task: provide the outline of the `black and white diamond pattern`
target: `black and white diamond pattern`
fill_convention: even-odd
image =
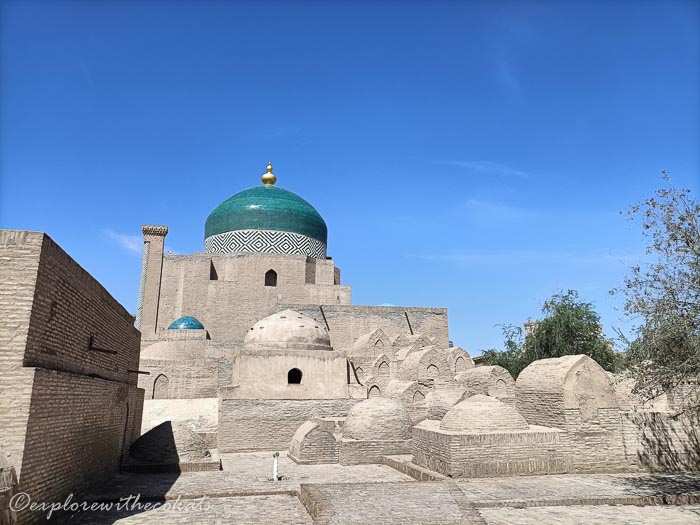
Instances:
[[[289,232],[265,230],[239,230],[214,235],[205,239],[205,250],[210,253],[235,253],[242,252],[284,254],[298,254],[320,259],[326,259],[326,244],[322,242],[300,234]]]

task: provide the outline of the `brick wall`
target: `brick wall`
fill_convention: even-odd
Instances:
[[[316,417],[346,416],[351,407],[360,400],[349,399],[321,400],[252,400],[226,399],[220,397],[219,410],[219,451],[224,452],[278,450],[286,450],[298,428],[306,421]]]
[[[137,379],[135,374],[126,371],[138,369],[140,335],[133,325],[134,319],[104,288],[47,236],[43,235],[40,260],[23,365],[30,367],[41,367],[87,375],[93,374],[111,380],[136,385]],[[117,354],[95,351],[94,347],[109,350]],[[88,344],[93,336],[93,350]]]
[[[315,260],[310,265],[306,257],[293,255],[247,254],[217,255],[199,253],[190,255],[175,255],[167,254],[162,257],[162,276],[149,269],[148,279],[159,279],[160,286],[147,283],[143,309],[144,315],[157,306],[157,330],[153,333],[144,332],[144,342],[150,342],[163,337],[169,323],[183,315],[192,315],[203,323],[213,341],[225,341],[235,344],[242,342],[247,330],[257,321],[287,307],[304,313],[330,326],[332,345],[337,349],[349,348],[359,336],[380,327],[390,336],[400,334],[421,333],[437,338],[437,346],[446,348],[448,344],[447,310],[439,308],[417,308],[365,306],[351,306],[351,291],[349,286],[336,285],[336,269],[332,260]],[[264,286],[264,275],[271,268],[277,272],[277,287]],[[322,305],[326,316],[324,320],[318,305]]]
[[[0,371],[0,449],[8,455],[8,461],[15,469],[19,477],[22,467],[27,424],[29,419],[34,375],[35,369],[29,368],[21,368],[13,370]]]
[[[537,427],[521,432],[512,432],[462,435],[438,432],[439,421],[426,422],[424,428],[414,428],[413,435],[414,461],[419,465],[452,477],[476,477],[563,473],[572,471],[571,458],[567,456],[564,432]]]
[[[140,370],[150,372],[150,375],[140,375],[139,380],[139,386],[145,390],[145,398],[153,399],[154,383],[162,374],[167,378],[167,395],[156,397],[160,399],[184,399],[217,397],[217,392],[220,360],[208,360],[197,361],[151,360],[143,359],[140,364]]]
[[[24,433],[29,415],[29,408],[34,370],[21,368],[30,325],[30,320],[43,236],[33,232],[6,230],[0,230],[0,315],[4,321],[0,325],[0,430],[0,449],[9,454],[8,461],[16,469],[18,476],[21,469],[24,441]]]
[[[303,306],[290,307],[321,322],[327,321],[332,345],[337,350],[350,350],[354,342],[361,336],[378,328],[382,329],[389,338],[401,334],[410,335],[410,331],[406,316],[406,312],[414,333],[436,338],[435,346],[446,349],[449,345],[447,309],[441,308],[374,306],[324,305],[322,314],[319,307]]]
[[[583,420],[580,409],[568,409],[564,410],[565,422],[563,428],[566,432],[564,439],[567,452],[572,458],[574,472],[608,472],[629,470],[626,458],[622,427],[621,410],[614,408],[598,409],[594,418]]]
[[[411,440],[397,441],[359,440],[341,439],[339,455],[339,463],[343,465],[350,465],[376,463],[379,464],[383,463],[383,456],[388,455],[399,455],[411,453]]]
[[[281,309],[277,305],[320,304],[349,304],[351,291],[349,286],[334,285],[333,260],[316,260],[312,268],[307,265],[307,258],[303,256],[262,254],[246,254],[216,255],[199,253],[190,255],[164,255],[162,261],[162,275],[159,288],[154,285],[146,288],[152,292],[144,295],[144,314],[156,304],[158,309],[156,334],[161,334],[172,321],[183,315],[192,315],[202,322],[213,340],[242,341],[246,332],[255,322]],[[277,287],[265,286],[264,275],[270,268],[277,272]],[[148,280],[160,277],[149,270]],[[144,333],[144,340],[152,340],[155,335]],[[212,264],[217,271],[211,272]]]
[[[0,445],[17,471],[20,491],[29,493],[33,501],[53,502],[62,501],[72,492],[76,496],[107,481],[117,472],[120,461],[140,431],[143,397],[143,391],[136,387],[137,376],[129,371],[138,368],[140,333],[133,328],[133,318],[105,289],[43,233],[6,230],[0,230],[0,311],[9,321],[0,326]],[[23,513],[18,517],[19,524],[43,520],[42,516]],[[99,353],[94,347],[114,351]],[[90,350],[89,339],[92,334],[94,345]]]
[[[34,500],[51,502],[61,501],[70,493],[80,494],[103,483],[117,473],[122,455],[127,453],[130,443],[140,434],[142,397],[136,388],[125,384],[45,369],[36,369],[31,402],[31,412],[26,431],[24,458],[20,480],[20,490],[33,496]],[[29,519],[29,515],[20,515],[20,520]]]
[[[633,468],[656,471],[700,471],[700,428],[696,421],[686,415],[674,418],[671,413],[655,412],[624,412],[622,416],[624,447],[628,464]]]
[[[559,428],[563,428],[565,424],[563,392],[544,392],[546,393],[526,391],[518,389],[516,395],[516,407],[529,424],[554,427]]]

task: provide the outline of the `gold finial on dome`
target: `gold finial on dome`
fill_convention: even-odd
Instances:
[[[263,174],[261,178],[264,185],[274,185],[276,182],[277,178],[272,172],[272,166],[271,161],[269,161],[266,169],[266,173]]]

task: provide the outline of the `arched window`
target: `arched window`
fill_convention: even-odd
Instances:
[[[163,374],[159,374],[154,381],[152,395],[152,399],[168,399],[169,381],[167,376]]]
[[[502,379],[498,379],[496,382],[494,389],[493,388],[494,392],[493,396],[497,398],[506,397],[507,395],[507,387],[506,382]]]
[[[277,285],[277,274],[274,270],[270,269],[265,274],[265,286],[269,286],[274,287]]]
[[[416,405],[421,405],[425,403],[425,397],[423,393],[419,391],[414,392],[413,400],[413,404]]]
[[[288,384],[301,384],[302,378],[302,371],[296,368],[294,368],[288,371]]]

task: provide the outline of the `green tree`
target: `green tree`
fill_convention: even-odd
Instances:
[[[665,393],[673,393],[682,410],[687,409],[700,413],[697,379],[700,373],[700,204],[691,197],[690,189],[677,189],[672,184],[665,170],[662,176],[666,184],[650,198],[629,208],[627,212],[628,221],[641,221],[642,233],[647,241],[646,251],[649,261],[632,267],[621,288],[610,292],[625,295],[625,312],[639,324],[631,340],[619,334],[627,346],[627,363],[636,382],[635,391],[647,400]]]
[[[515,379],[527,364],[523,358],[523,333],[520,327],[512,325],[500,325],[501,327],[504,339],[504,350],[500,351],[495,349],[483,350],[484,364],[501,366],[510,372]]]
[[[505,343],[505,350],[501,352],[490,350],[484,353],[485,357],[484,362],[488,364],[497,364],[507,369],[515,378],[529,364],[539,359],[558,357],[566,355],[584,354],[589,356],[600,364],[605,370],[614,371],[617,367],[619,359],[610,341],[604,338],[601,329],[600,320],[591,303],[580,301],[578,293],[572,289],[564,293],[557,293],[544,303],[542,310],[544,318],[533,323],[533,327],[523,340],[522,335],[515,327],[508,326],[504,329]]]
[[[591,303],[580,301],[578,293],[572,289],[564,293],[555,294],[544,303],[542,310],[544,318],[537,322],[531,334],[525,340],[524,351],[529,363],[539,359],[581,354],[588,355],[602,366],[605,370],[614,371],[618,363],[618,357],[614,350],[612,343],[603,336],[599,316],[595,311]]]

